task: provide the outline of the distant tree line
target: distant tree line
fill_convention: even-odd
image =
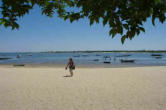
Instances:
[[[92,51],[94,50],[89,50],[87,51],[50,51],[40,52],[43,53],[94,53],[107,52],[132,52],[145,53],[166,53],[166,50],[98,50]]]

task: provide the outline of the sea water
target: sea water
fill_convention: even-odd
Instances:
[[[155,54],[160,54],[162,55],[159,59],[151,55],[156,53],[152,53],[132,52],[94,52],[90,53],[78,52],[74,53],[72,52],[66,53],[68,52],[60,53],[55,53],[57,52],[51,53],[45,53],[35,52],[33,53],[0,53],[0,58],[12,58],[10,59],[4,60],[0,60],[0,64],[39,64],[48,65],[46,64],[52,65],[56,64],[57,65],[64,65],[68,62],[69,58],[73,58],[74,61],[76,65],[82,65],[86,66],[90,65],[95,66],[109,66],[107,67],[116,66],[150,66],[154,65],[157,66],[166,65],[166,53],[157,53]],[[121,59],[126,60],[133,60],[136,62],[132,63],[123,63],[122,64]],[[105,65],[104,61],[111,62]],[[19,57],[21,58],[17,58],[17,55],[21,56]]]

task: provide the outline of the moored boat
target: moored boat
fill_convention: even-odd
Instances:
[[[12,58],[0,58],[0,60],[7,60]]]
[[[163,57],[161,56],[155,56],[156,59],[161,59]]]
[[[12,66],[25,66],[25,64],[15,64]]]
[[[99,59],[95,59],[92,61],[99,61]]]
[[[134,60],[130,60],[132,59],[128,60],[121,59],[121,63],[134,63],[136,61]]]
[[[18,55],[15,57],[20,58],[21,58],[21,55]]]
[[[151,54],[151,56],[162,56],[162,54]]]
[[[103,63],[108,64],[112,63],[109,61],[104,61]]]

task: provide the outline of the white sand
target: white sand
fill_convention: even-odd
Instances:
[[[80,68],[75,71],[74,77],[62,77],[69,73],[62,68],[18,68],[0,67],[0,110],[166,110],[166,67],[164,66],[162,67],[144,67],[122,68]]]

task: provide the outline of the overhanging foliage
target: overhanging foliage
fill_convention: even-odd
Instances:
[[[139,35],[141,31],[142,32],[146,32],[143,26],[143,23],[147,21],[147,18],[151,18],[153,26],[154,24],[155,26],[155,20],[158,19],[163,24],[166,18],[165,14],[166,12],[166,0],[2,0],[2,5],[0,8],[1,12],[0,25],[4,25],[6,27],[12,27],[12,29],[16,29],[19,28],[17,21],[19,17],[23,17],[26,13],[27,15],[31,9],[33,9],[34,5],[38,5],[41,9],[43,14],[47,15],[47,16],[51,17],[55,14],[58,14],[57,15],[65,20],[69,19],[72,22],[76,20],[78,20],[85,17],[89,19],[90,23],[90,25],[94,24],[95,22],[98,23],[102,20],[103,25],[109,25],[110,29],[110,30],[109,34],[113,37],[118,34],[122,35],[121,40],[123,44],[126,38],[132,39],[135,35]],[[69,11],[68,9],[70,8],[79,9],[79,12],[73,11]]]

